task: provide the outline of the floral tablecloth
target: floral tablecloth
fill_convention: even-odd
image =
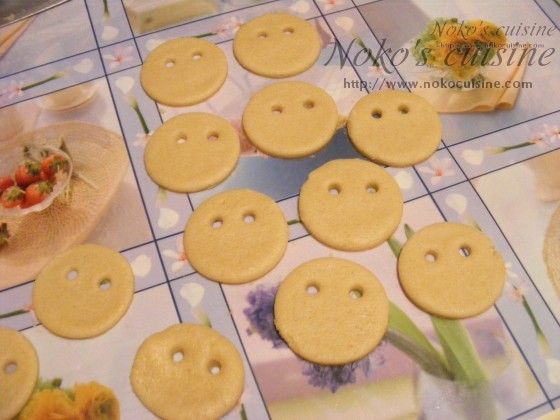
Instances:
[[[133,393],[128,377],[135,353],[144,338],[179,321],[209,325],[230,339],[243,355],[247,382],[239,406],[225,417],[254,419],[443,418],[537,418],[560,406],[560,296],[558,272],[548,266],[555,256],[545,255],[544,241],[560,242],[548,234],[560,198],[560,7],[555,0],[494,0],[487,2],[448,0],[223,0],[215,13],[144,34],[135,33],[121,1],[73,0],[37,16],[0,60],[0,152],[15,146],[19,134],[68,121],[94,124],[121,135],[130,161],[120,188],[86,241],[116,248],[129,260],[136,277],[136,291],[131,308],[119,324],[103,336],[86,340],[69,340],[54,336],[39,324],[31,307],[32,277],[15,282],[0,271],[0,324],[22,331],[36,347],[40,361],[40,376],[45,379],[61,378],[65,387],[94,380],[113,390],[121,404],[123,419],[154,418]],[[340,114],[346,117],[357,99],[379,89],[405,89],[427,69],[401,63],[404,53],[431,18],[454,17],[460,20],[485,19],[509,29],[508,42],[533,43],[537,54],[532,65],[527,66],[523,85],[513,109],[479,113],[442,114],[443,140],[430,160],[409,168],[386,168],[401,187],[405,201],[403,221],[391,240],[370,251],[353,253],[337,252],[316,242],[298,221],[297,206],[299,189],[311,170],[334,158],[361,157],[351,145],[343,126],[326,149],[309,158],[296,160],[275,159],[258,152],[244,137],[239,119],[250,96],[274,81],[248,73],[234,60],[231,41],[239,27],[255,16],[278,11],[294,14],[311,22],[321,34],[322,50],[315,67],[291,79],[311,82],[327,91],[335,99]],[[274,329],[272,309],[276,288],[289,272],[306,260],[332,255],[355,261],[370,269],[382,281],[392,303],[390,328],[382,344],[364,359],[346,366],[319,366],[299,359],[286,346]],[[396,274],[396,255],[412,232],[443,219],[474,225],[492,238],[507,264],[506,290],[491,310],[470,320],[449,322],[422,313],[402,294]],[[281,264],[259,281],[239,286],[224,286],[205,279],[192,269],[182,247],[183,228],[194,209],[210,196],[234,188],[252,188],[276,199],[290,226],[290,243]],[[148,178],[143,165],[144,148],[154,130],[174,115],[194,111],[212,112],[229,120],[241,133],[243,154],[233,176],[212,190],[186,195],[161,190]],[[228,78],[221,90],[208,101],[191,107],[175,108],[159,105],[147,97],[139,83],[140,66],[151,50],[168,39],[195,35],[217,44],[228,58]],[[0,265],[9,263],[0,250]],[[537,61],[546,50],[553,52]]]

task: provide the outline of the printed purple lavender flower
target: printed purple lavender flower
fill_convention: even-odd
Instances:
[[[365,377],[368,377],[372,369],[372,362],[375,366],[380,366],[384,363],[385,359],[378,351],[375,351],[360,360],[349,364],[337,366],[332,366],[315,364],[305,361],[302,371],[303,375],[309,377],[308,383],[313,386],[318,387],[322,389],[327,388],[334,394],[341,386],[356,382],[356,371],[361,370]]]
[[[281,338],[274,325],[274,314],[273,312],[275,296],[279,285],[273,286],[269,286],[259,285],[248,294],[246,298],[250,306],[244,309],[243,312],[249,320],[250,326],[247,330],[248,334],[258,333],[262,339],[271,341],[274,348],[279,348],[286,347],[286,343]]]

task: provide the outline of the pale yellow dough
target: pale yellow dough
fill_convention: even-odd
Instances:
[[[112,249],[92,244],[82,244],[74,247],[54,257],[41,271],[33,287],[33,306],[37,317],[42,324],[54,334],[68,338],[88,338],[100,335],[115,326],[129,308],[134,294],[134,275],[128,262],[119,252]]]
[[[211,42],[196,38],[178,38],[165,42],[157,47],[147,56],[140,73],[140,81],[144,90],[149,97],[162,104],[170,106],[187,106],[199,103],[208,99],[218,91],[226,80],[228,69],[226,56],[220,48]]]
[[[400,254],[398,262],[398,272],[401,285],[408,298],[421,309],[433,315],[455,319],[467,318],[478,315],[490,308],[500,296],[504,288],[506,274],[504,261],[492,242],[486,235],[477,229],[460,223],[443,222],[428,226],[420,230],[406,242]]]
[[[341,159],[328,162],[309,174],[308,178],[301,188],[298,205],[300,218],[304,226],[313,237],[327,246],[344,251],[361,251],[373,248],[386,241],[399,225],[403,210],[403,199],[399,186],[390,174],[376,164],[359,159]]]
[[[359,264],[339,258],[319,258],[305,263],[294,269],[281,284],[276,295],[274,306],[275,324],[280,334],[292,350],[301,357],[314,363],[332,365],[346,364],[359,360],[375,349],[385,334],[388,325],[389,313],[389,302],[383,286],[373,274]]]
[[[23,408],[32,394],[37,383],[39,371],[39,363],[37,354],[31,342],[22,334],[14,330],[0,326],[0,420],[6,420],[11,419],[17,415]]]
[[[211,114],[203,113],[187,113],[175,116],[161,125],[151,137],[145,149],[144,160],[146,171],[153,181],[162,187],[176,192],[187,193],[199,191],[212,187],[226,179],[236,167],[240,154],[240,143],[237,131],[229,122],[222,118]]]
[[[332,98],[322,89],[306,82],[292,82],[277,82],[268,86],[254,95],[250,100],[243,114],[243,128],[250,141],[261,151],[271,156],[282,158],[298,158],[312,155],[326,146],[334,135],[338,122],[338,114],[336,104]]]
[[[225,415],[237,405],[244,388],[244,370],[241,356],[233,344],[217,332],[207,327],[185,323],[172,326],[147,338],[138,350],[133,363],[130,377],[133,390],[145,406],[159,417],[166,419],[191,419],[196,420],[217,419]]]
[[[288,226],[283,214],[277,204],[266,195],[248,189],[227,191],[214,196],[202,203],[192,214],[186,226],[184,236],[184,246],[187,257],[192,266],[202,275],[214,281],[233,284],[244,283],[258,279],[270,271],[279,263],[285,252],[288,241]]]
[[[310,68],[319,58],[321,47],[320,37],[313,25],[298,17],[284,13],[273,13],[256,17],[242,26],[237,32],[233,42],[233,52],[239,64],[249,71],[258,75],[273,78],[284,78],[299,74]]]
[[[432,106],[423,98],[415,94],[399,91],[386,90],[372,93],[360,99],[354,106],[348,117],[347,126],[348,134],[352,143],[361,154],[375,162],[394,167],[401,167],[410,166],[427,160],[436,150],[440,143],[442,135],[442,126],[439,116]]]

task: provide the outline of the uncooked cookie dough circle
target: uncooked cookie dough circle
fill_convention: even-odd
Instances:
[[[393,234],[400,222],[403,210],[403,199],[399,186],[390,174],[376,164],[358,159],[341,159],[328,162],[309,174],[308,178],[301,188],[298,205],[300,218],[304,226],[313,237],[327,246],[344,251],[361,251],[373,248],[381,244]]]
[[[189,106],[205,101],[217,92],[226,80],[228,69],[226,56],[220,48],[211,42],[196,38],[178,38],[166,42],[158,46],[147,56],[140,73],[140,81],[144,90],[149,97],[162,104],[170,106]]]
[[[242,26],[237,32],[233,42],[233,52],[240,65],[251,72],[261,76],[273,78],[284,78],[299,74],[310,68],[319,58],[321,43],[319,35],[312,25],[299,17],[283,13],[273,13],[256,17]]]
[[[198,192],[214,186],[226,179],[236,167],[240,154],[240,145],[238,133],[230,123],[221,117],[205,113],[186,113],[174,117],[164,123],[154,132],[145,149],[144,162],[148,174],[155,183],[166,189],[182,193]]]
[[[54,257],[43,269],[38,276],[33,289],[33,305],[37,318],[48,330],[57,335],[68,338],[88,338],[100,335],[115,326],[129,308],[134,294],[134,275],[128,262],[120,253],[112,249],[92,244],[82,244],[74,247]]]
[[[298,158],[312,155],[326,146],[332,138],[337,127],[338,115],[336,104],[332,98],[322,89],[306,82],[278,82],[268,86],[254,95],[250,100],[243,114],[243,128],[250,141],[261,151],[271,156],[282,158]]]
[[[503,259],[490,239],[479,230],[459,223],[443,222],[422,228],[408,240],[401,251],[398,262],[398,273],[402,288],[411,301],[424,311],[437,316],[456,319],[471,317],[478,315],[490,308],[501,295],[505,282],[506,273]]]
[[[279,263],[285,252],[288,240],[288,226],[283,214],[277,204],[266,195],[250,190],[231,190],[216,195],[203,202],[192,214],[185,228],[184,246],[187,257],[192,266],[202,275],[214,281],[233,284],[249,282],[258,279],[270,271]]]
[[[147,338],[141,345],[136,354],[131,371],[131,382],[134,392],[146,407],[159,417],[167,419],[218,419],[225,415],[237,405],[244,388],[244,372],[243,363],[238,351],[232,343],[217,332],[207,327],[185,323],[172,326]]]
[[[359,264],[339,258],[319,258],[305,263],[293,270],[281,284],[276,295],[274,306],[275,324],[280,334],[292,350],[301,357],[313,363],[332,365],[339,365],[354,362],[364,357],[376,347],[383,337],[387,329],[389,316],[389,305],[386,293],[382,285],[374,275]]]
[[[399,91],[386,90],[372,93],[360,99],[355,105],[349,115],[347,123],[348,134],[353,144],[359,152],[368,158],[378,163],[396,167],[410,166],[425,161],[435,152],[440,143],[442,135],[442,128],[439,116],[430,104],[423,98],[415,94]]]
[[[12,419],[22,410],[30,397],[37,383],[39,372],[39,362],[35,349],[29,340],[22,334],[14,330],[0,326],[0,419]]]

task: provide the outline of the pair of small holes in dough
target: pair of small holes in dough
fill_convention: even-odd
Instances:
[[[383,114],[381,110],[377,109],[374,109],[371,114],[372,118],[377,119],[381,119]],[[409,113],[409,107],[405,105],[401,105],[397,108],[399,112],[399,113],[404,115]]]
[[[341,187],[340,186],[335,184],[329,187],[329,193],[334,196],[335,196],[339,195],[341,191]],[[377,192],[378,192],[379,188],[376,184],[368,184],[365,189],[365,191],[369,194],[373,194]]]
[[[17,364],[14,362],[8,362],[4,367],[4,373],[8,375],[14,374],[17,369]]]
[[[313,109],[315,106],[315,102],[311,100],[307,100],[302,104],[304,109]],[[279,106],[273,106],[271,109],[272,113],[275,115],[279,115],[283,113],[283,107],[278,105]]]
[[[252,213],[248,213],[243,216],[243,221],[247,224],[251,224],[255,222],[256,218],[256,216]],[[223,224],[223,220],[218,218],[219,219],[215,219],[212,223],[212,228],[216,229],[220,228]]]
[[[212,375],[216,375],[220,373],[221,369],[221,365],[220,363],[216,361],[212,361],[209,365],[208,369],[209,371]],[[178,363],[182,362],[185,358],[184,352],[182,350],[178,350],[172,353],[172,358],[173,362]]]
[[[286,35],[291,35],[294,33],[294,29],[289,27],[283,30],[283,33]],[[269,35],[265,32],[261,32],[256,36],[260,39],[266,39],[268,36]]]
[[[108,278],[103,278],[98,284],[99,289],[103,291],[107,290],[111,287],[112,283],[110,279]],[[67,280],[72,281],[76,280],[78,278],[79,274],[78,270],[74,269],[71,269],[67,274],[66,276]]]
[[[458,252],[461,256],[466,257],[470,256],[472,252],[470,247],[465,245],[466,246],[461,246],[458,251]],[[426,253],[425,257],[426,261],[432,263],[436,261],[438,257],[436,252],[432,251],[431,251],[427,253]]]
[[[349,294],[350,298],[354,299],[358,299],[362,297],[363,296],[363,292],[360,288],[354,287],[349,292]],[[313,296],[318,295],[319,291],[319,287],[313,284],[310,284],[306,289],[306,293],[311,296]]]
[[[208,135],[207,140],[213,142],[213,141],[217,141],[219,138],[219,134],[215,132],[213,132]],[[182,135],[175,141],[180,145],[185,144],[187,141],[187,136],[183,135]]]

